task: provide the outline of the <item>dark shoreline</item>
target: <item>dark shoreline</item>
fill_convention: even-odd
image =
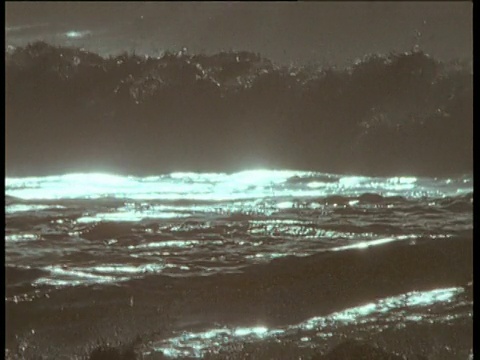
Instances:
[[[42,297],[30,302],[6,303],[6,346],[10,349],[17,348],[19,339],[25,339],[29,345],[24,354],[27,359],[40,352],[51,357],[67,353],[80,355],[93,346],[98,339],[104,339],[113,346],[129,343],[138,336],[146,343],[152,336],[162,338],[174,330],[225,324],[240,326],[252,326],[259,322],[266,326],[274,326],[296,323],[311,317],[329,313],[376,299],[415,290],[429,290],[440,287],[464,286],[472,280],[473,264],[471,255],[473,242],[471,238],[423,240],[414,245],[395,243],[366,250],[356,250],[320,254],[301,258],[291,257],[275,260],[267,265],[257,265],[247,269],[241,274],[217,275],[200,278],[170,278],[162,276],[152,276],[114,286],[68,288],[52,293],[48,298]],[[133,295],[136,304],[130,307],[130,299]],[[31,336],[31,329],[35,329],[35,336]]]

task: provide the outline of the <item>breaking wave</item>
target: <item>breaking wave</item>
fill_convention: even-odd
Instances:
[[[192,171],[232,171],[251,167],[295,168],[342,173],[377,175],[423,175],[434,176],[471,173],[473,158],[473,73],[470,65],[461,62],[443,63],[420,51],[383,55],[369,55],[345,69],[323,68],[316,66],[280,66],[251,52],[226,52],[210,55],[166,52],[162,57],[154,58],[125,54],[107,59],[81,49],[58,47],[39,42],[6,50],[7,175],[20,176],[97,170],[143,175],[185,170]]]

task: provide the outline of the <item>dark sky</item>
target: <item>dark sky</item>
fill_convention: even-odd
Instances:
[[[184,46],[193,52],[200,51],[211,52],[230,49],[255,51],[278,62],[307,62],[312,60],[338,65],[342,65],[368,53],[410,50],[416,42],[427,52],[441,59],[472,58],[472,2],[375,2],[366,2],[135,2],[6,2],[7,43],[20,44],[37,39],[56,43],[77,45],[103,53],[117,53],[124,50],[154,54],[166,49],[177,50]],[[69,38],[66,34],[72,30],[81,32],[77,38]]]

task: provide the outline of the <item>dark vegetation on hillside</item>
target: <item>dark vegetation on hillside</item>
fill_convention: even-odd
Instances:
[[[7,176],[39,175],[77,171],[110,171],[133,174],[155,174],[178,170],[201,171],[234,171],[254,167],[304,169],[331,172],[377,175],[403,174],[443,176],[471,172],[473,165],[473,74],[469,66],[460,62],[444,64],[421,52],[367,56],[347,69],[322,68],[314,66],[296,67],[278,66],[256,54],[245,52],[227,52],[211,55],[166,52],[161,58],[151,58],[129,54],[105,58],[81,49],[56,47],[38,41],[23,48],[6,48],[6,156]]]

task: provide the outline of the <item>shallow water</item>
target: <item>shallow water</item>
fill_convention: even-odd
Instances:
[[[7,349],[21,358],[31,358],[39,351],[49,358],[71,358],[83,354],[100,339],[122,345],[140,336],[139,350],[144,356],[195,357],[244,358],[245,348],[255,358],[293,358],[323,351],[345,338],[360,338],[374,341],[392,350],[428,354],[437,359],[466,359],[471,349],[472,309],[472,277],[473,182],[471,177],[450,178],[380,177],[348,176],[313,172],[256,170],[229,174],[176,173],[147,177],[86,174],[6,179],[6,263]]]

